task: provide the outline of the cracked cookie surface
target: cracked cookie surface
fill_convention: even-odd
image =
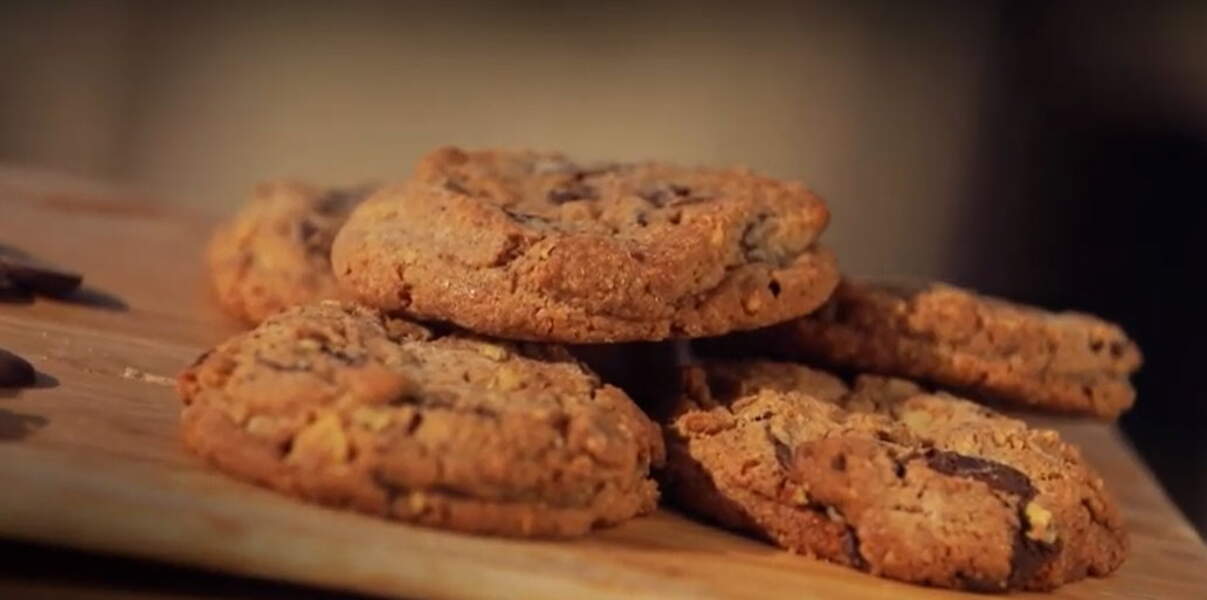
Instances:
[[[1133,405],[1135,394],[1128,377],[1142,364],[1139,349],[1118,326],[1086,314],[1068,312],[1056,313],[979,295],[941,282],[911,286],[892,285],[844,280],[827,305],[809,316],[754,334],[752,342],[784,358],[801,358],[835,366],[926,380],[961,392],[1018,406],[1093,416],[1114,419]]]
[[[259,184],[254,188],[251,198],[236,215],[216,230],[207,247],[206,258],[213,289],[221,307],[228,313],[245,322],[253,324],[286,307],[341,297],[331,269],[330,256],[331,245],[337,231],[352,211],[368,193],[369,189],[329,189],[291,181],[273,181]]]
[[[922,584],[982,591],[1017,589],[1046,590],[1088,576],[1103,576],[1117,569],[1126,555],[1128,542],[1116,504],[1076,449],[1052,431],[1036,429],[971,402],[945,394],[929,394],[907,381],[864,375],[852,387],[826,373],[787,363],[755,362],[710,362],[684,370],[684,391],[666,428],[668,460],[662,489],[671,502],[731,527],[765,537],[780,546],[882,576]]]
[[[799,183],[783,182],[742,169],[689,169],[657,163],[578,165],[557,154],[517,151],[472,151],[446,147],[423,158],[409,182],[380,191],[356,211],[337,237],[332,254],[336,274],[344,288],[369,305],[426,319],[449,321],[473,331],[513,339],[583,343],[692,338],[769,325],[805,314],[824,302],[838,281],[834,256],[816,241],[830,219],[824,202]]]
[[[316,502],[430,526],[487,534],[551,537],[574,536],[654,510],[659,492],[648,471],[664,457],[659,429],[617,388],[606,385],[558,347],[500,343],[457,334],[439,336],[409,321],[386,318],[373,310],[335,301],[288,309],[205,354],[178,378],[178,389],[184,401],[181,430],[187,447],[230,475]]]

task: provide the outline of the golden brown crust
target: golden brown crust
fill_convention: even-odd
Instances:
[[[712,363],[688,371],[679,409],[667,425],[668,463],[663,487],[669,500],[732,527],[753,532],[789,549],[895,579],[938,586],[989,591],[1012,589],[1046,590],[1084,577],[1109,575],[1124,560],[1128,544],[1117,506],[1077,450],[1051,431],[1033,429],[973,403],[944,394],[928,394],[907,381],[861,375],[852,390],[830,375],[788,363]]]
[[[836,366],[921,379],[983,397],[1021,406],[1114,419],[1132,405],[1136,396],[1128,378],[1142,363],[1139,350],[1119,327],[1086,314],[1053,313],[984,296],[937,282],[914,289],[845,280],[825,307],[811,315],[756,334],[754,344],[775,348],[780,356],[817,361]]]
[[[623,392],[602,382],[558,347],[520,346],[452,334],[438,338],[422,327],[349,304],[328,302],[289,309],[210,351],[179,377],[179,389],[185,404],[182,430],[187,447],[231,475],[313,501],[426,525],[480,533],[520,536],[574,536],[654,510],[658,488],[648,475],[652,464],[662,463],[663,449],[660,433]]]
[[[342,295],[331,272],[330,247],[335,234],[352,210],[368,193],[368,189],[327,189],[292,181],[274,181],[257,184],[248,203],[231,219],[216,229],[207,248],[206,257],[213,289],[221,307],[233,316],[252,325],[286,307],[327,299],[340,299]]]
[[[829,218],[825,204],[802,185],[777,181],[742,169],[687,169],[656,163],[596,166],[577,165],[556,154],[498,151],[467,152],[447,147],[425,157],[408,183],[383,190],[357,210],[336,239],[332,257],[339,282],[364,303],[421,318],[450,321],[474,331],[514,339],[587,343],[698,337],[763,326],[805,314],[825,301],[838,281],[834,256],[816,243]]]

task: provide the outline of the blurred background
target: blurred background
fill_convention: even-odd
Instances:
[[[1198,279],[1205,253],[1207,157],[1207,2],[1044,2],[1016,1],[724,3],[421,2],[90,2],[9,0],[0,4],[0,161],[122,182],[159,199],[229,212],[257,179],[289,175],[334,184],[403,177],[420,154],[442,144],[560,149],[580,158],[655,158],[691,164],[745,164],[778,176],[803,179],[829,200],[835,217],[827,238],[850,273],[936,277],[1049,307],[1088,310],[1122,323],[1146,351],[1138,406],[1123,419],[1123,427],[1180,506],[1202,530],[1207,526],[1207,395],[1197,378],[1207,361],[1207,288]]]

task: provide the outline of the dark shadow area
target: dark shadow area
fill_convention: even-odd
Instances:
[[[1207,332],[1201,308],[1207,304],[1207,287],[1201,282],[1199,261],[1207,254],[1207,202],[1207,123],[1196,112],[1186,83],[1169,79],[1175,55],[1162,55],[1143,43],[1157,44],[1165,32],[1140,16],[1150,9],[1109,2],[1081,12],[1064,3],[1017,2],[1003,5],[1000,45],[1001,79],[988,102],[985,134],[969,216],[957,249],[959,280],[972,287],[1052,308],[1090,312],[1122,325],[1141,347],[1146,363],[1134,381],[1138,394],[1135,407],[1120,420],[1123,429],[1174,500],[1202,532],[1207,526],[1207,439],[1199,432],[1207,407],[1190,384],[1207,359],[1207,349],[1199,342]]]
[[[19,441],[30,435],[48,424],[49,420],[42,416],[19,413],[0,408],[0,442]]]
[[[104,592],[137,598],[144,594],[151,597],[176,596],[195,598],[354,600],[367,600],[372,596],[327,591],[245,577],[222,575],[200,570],[159,563],[10,541],[0,541],[0,555],[6,558],[0,562],[0,579],[13,583],[44,584],[51,581],[57,588],[75,589],[92,594]]]

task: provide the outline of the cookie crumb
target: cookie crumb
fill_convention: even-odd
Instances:
[[[149,373],[136,368],[127,366],[122,373],[123,378],[159,385],[170,387],[175,386],[175,381],[171,378],[160,375]]]

